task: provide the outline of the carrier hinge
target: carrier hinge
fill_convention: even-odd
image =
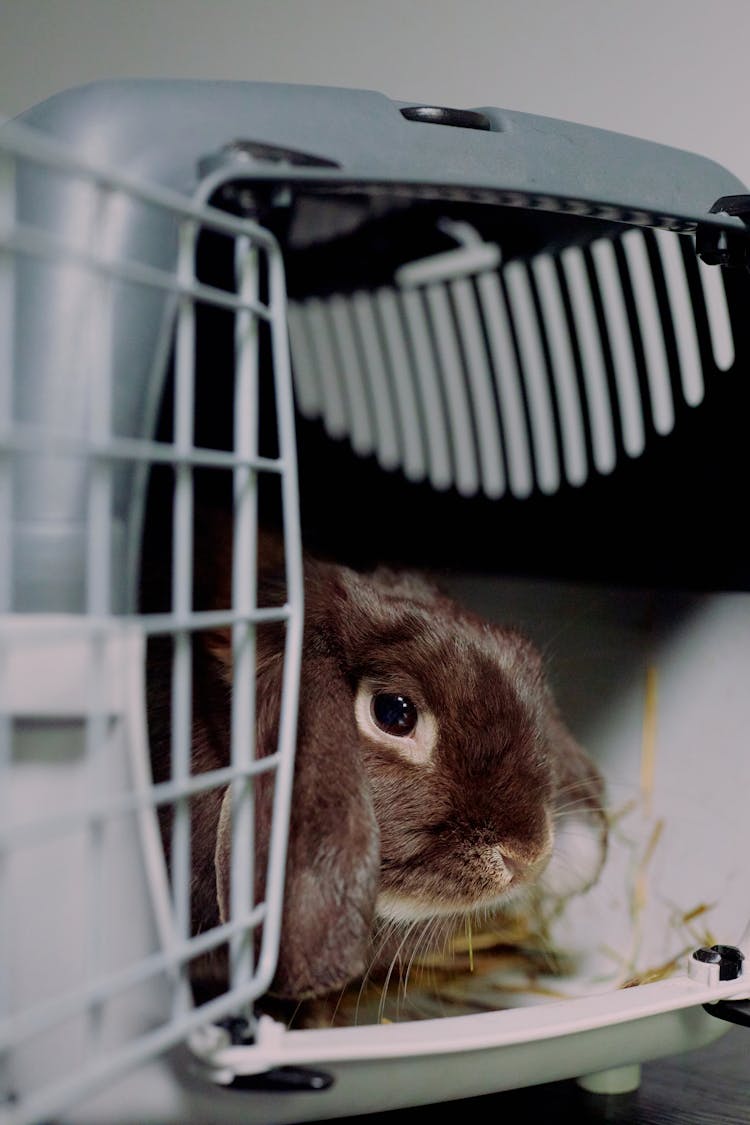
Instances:
[[[696,231],[696,248],[698,256],[705,264],[732,267],[747,266],[750,262],[750,232],[746,235],[739,231],[735,232],[717,227],[699,224]],[[710,209],[710,214],[724,214],[741,219],[746,227],[750,227],[750,194],[721,196]]]
[[[269,1066],[269,1054],[276,1053],[285,1033],[285,1027],[268,1016],[250,1020],[243,1016],[232,1016],[200,1028],[190,1036],[187,1043],[191,1056],[191,1070],[204,1079],[228,1089],[251,1091],[313,1093],[328,1089],[334,1082],[334,1077],[325,1071],[305,1066],[283,1064]]]
[[[338,162],[323,156],[304,152],[249,139],[235,139],[214,152],[204,156],[198,161],[197,170],[200,179],[223,172],[226,178],[219,187],[215,203],[234,214],[264,222],[269,211],[284,209],[288,210],[292,201],[292,192],[284,177],[285,170],[300,167],[333,169],[341,167]],[[271,180],[267,179],[269,168],[278,174]]]
[[[237,1075],[229,1085],[228,1089],[289,1093],[319,1092],[330,1088],[334,1081],[334,1077],[326,1072],[307,1067],[293,1066],[279,1066],[257,1074]]]

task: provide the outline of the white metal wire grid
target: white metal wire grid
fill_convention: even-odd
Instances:
[[[233,218],[206,205],[221,175],[205,181],[193,201],[83,161],[58,145],[9,123],[0,138],[0,347],[0,802],[0,1119],[10,1125],[39,1121],[73,1103],[88,1091],[175,1043],[205,1022],[235,1012],[266,990],[273,974],[278,944],[293,760],[302,621],[302,593],[294,426],[282,256],[272,236],[252,221]],[[74,464],[82,486],[84,601],[75,613],[18,612],[18,573],[13,574],[14,533],[27,514],[20,509],[26,474],[38,473],[51,492]],[[160,343],[149,361],[153,385],[161,387],[172,337],[175,357],[174,435],[169,443],[118,428],[112,323],[137,290],[163,309]],[[196,630],[231,627],[234,670],[231,717],[231,760],[222,770],[193,775],[191,768],[191,646]],[[198,447],[194,442],[195,310],[197,301],[231,310],[235,321],[235,434],[231,451]],[[232,795],[231,903],[227,922],[197,936],[190,933],[190,799],[203,791],[230,786]],[[219,612],[193,608],[194,471],[204,467],[232,473],[234,502],[232,605]],[[113,614],[127,599],[117,585],[135,585],[148,468],[158,462],[174,466],[172,603],[169,612]],[[143,663],[145,637],[161,634],[173,637],[171,778],[157,785],[151,783],[144,709]],[[25,410],[22,302],[60,301],[83,333],[72,353],[53,332],[45,344],[54,378],[47,390],[57,409]],[[278,749],[260,761],[254,757],[254,642],[256,625],[273,619],[285,623],[284,698]],[[259,474],[275,474],[281,481],[287,597],[281,610],[256,605],[257,482]],[[113,254],[123,209],[135,202],[177,233],[174,269]],[[280,455],[260,458],[257,445],[258,321],[269,323]],[[265,901],[253,902],[253,779],[262,771],[274,772],[274,804]],[[195,273],[196,239],[205,229],[223,232],[234,244],[236,285],[233,293],[201,283]],[[195,956],[230,942],[230,991],[193,1010],[186,969]],[[17,172],[60,181],[70,214],[29,223],[14,187]],[[166,803],[173,808],[171,881],[166,876],[155,811]],[[19,262],[43,263],[40,286],[18,285]],[[268,274],[268,300],[260,301],[257,284],[261,256]],[[73,390],[83,372],[86,392],[77,418]],[[128,471],[124,516],[116,510],[124,466]],[[260,954],[255,963],[253,934],[262,923]]]

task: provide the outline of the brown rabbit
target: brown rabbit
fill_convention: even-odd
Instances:
[[[287,998],[318,996],[341,987],[397,950],[428,949],[428,926],[441,936],[465,930],[467,914],[480,921],[521,901],[528,888],[542,883],[554,894],[565,895],[585,889],[596,879],[605,856],[606,834],[601,776],[563,724],[545,679],[539,651],[519,632],[489,623],[460,606],[419,576],[380,569],[368,574],[309,557],[304,561],[305,611],[297,748],[280,953],[272,993]],[[225,766],[229,760],[229,708],[232,662],[228,630],[201,635],[194,659],[194,771]],[[228,911],[230,824],[226,794],[214,791],[196,801],[193,819],[193,927],[198,932],[226,919]],[[283,626],[263,627],[257,637],[257,756],[274,752],[279,724]],[[261,896],[270,822],[271,780],[266,775],[256,783],[257,896]],[[260,541],[259,604],[281,603],[284,598],[280,553]],[[210,604],[228,605],[228,565],[207,596]],[[164,696],[155,681],[151,729],[164,729]],[[157,736],[155,774],[167,775]],[[229,534],[221,528],[210,539],[227,550]],[[221,980],[225,965],[216,957],[211,971]]]

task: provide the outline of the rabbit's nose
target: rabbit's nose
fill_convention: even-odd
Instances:
[[[495,879],[503,886],[509,884],[518,870],[518,866],[514,860],[498,845],[491,845],[485,851],[485,861]]]
[[[546,861],[553,848],[554,837],[549,819],[546,820],[542,830],[522,840],[510,839],[499,845],[492,845],[488,850],[496,856],[493,862],[500,863],[510,877],[519,877],[536,868],[542,861]]]

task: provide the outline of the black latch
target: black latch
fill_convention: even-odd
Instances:
[[[718,944],[710,947],[701,947],[692,954],[693,960],[719,966],[719,980],[737,980],[742,974],[744,954],[737,946]],[[709,1014],[725,1021],[745,1026],[750,1026],[750,1000],[741,999],[739,1000],[723,1000],[702,1005],[703,1009]]]
[[[712,1004],[704,1004],[703,1008],[709,1014],[721,1020],[743,1026],[750,1027],[750,999],[742,1000],[722,1000]]]
[[[286,1093],[317,1092],[330,1088],[334,1081],[333,1076],[325,1072],[305,1067],[287,1066],[280,1066],[258,1074],[236,1076],[228,1088],[235,1090],[248,1090]]]
[[[732,267],[747,266],[750,261],[750,232],[747,237],[741,233],[699,223],[696,232],[696,248],[698,255],[705,264]],[[750,195],[743,194],[720,197],[709,210],[713,214],[725,214],[739,218],[750,228]]]

